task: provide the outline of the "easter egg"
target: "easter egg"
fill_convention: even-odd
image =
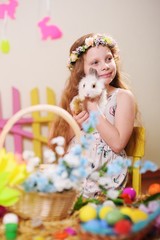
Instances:
[[[130,217],[132,214],[132,209],[128,207],[122,207],[121,206],[120,211],[123,215],[126,215]]]
[[[125,219],[123,219],[119,221],[114,225],[114,229],[117,234],[125,234],[125,235],[129,233],[130,232],[132,227],[132,223],[129,221]]]
[[[135,223],[140,222],[138,221],[143,221],[147,219],[148,219],[148,214],[138,209],[136,209],[132,210],[132,213],[130,214],[131,220]]]
[[[100,209],[98,214],[100,219],[105,219],[106,214],[110,211],[114,209],[113,208],[112,206],[105,206]]]
[[[113,201],[109,200],[106,200],[103,204],[103,206],[108,206],[115,207],[116,206]]]
[[[100,234],[102,232],[102,228],[100,220],[96,219],[89,221],[84,223],[81,225],[83,229],[84,230],[88,232],[90,232],[96,234]]]
[[[4,53],[9,53],[10,49],[10,45],[8,40],[2,40],[1,45],[1,51]]]
[[[154,183],[150,185],[148,189],[148,193],[149,195],[153,195],[157,193],[160,193],[160,184],[158,183]]]
[[[91,205],[87,205],[83,207],[82,207],[79,212],[79,219],[83,222],[87,222],[87,221],[95,219],[97,215],[96,209],[92,206]]]
[[[73,228],[69,227],[65,229],[65,232],[69,233],[67,234],[72,236],[77,235],[77,233]]]
[[[123,219],[124,216],[123,215],[118,209],[114,209],[114,210],[108,212],[105,218],[107,222],[109,225],[113,225],[120,220]]]
[[[129,187],[123,189],[122,193],[127,194],[129,195],[131,200],[134,200],[136,196],[136,192],[133,188]]]
[[[60,239],[58,240],[62,239],[63,240],[67,238],[68,237],[68,233],[65,231],[61,231],[53,233],[54,240],[55,239]]]
[[[4,215],[3,220],[3,224],[12,223],[16,223],[16,225],[19,221],[19,219],[17,215],[13,213],[8,213]]]

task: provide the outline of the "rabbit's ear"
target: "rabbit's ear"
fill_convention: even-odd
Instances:
[[[95,69],[91,68],[89,70],[89,74],[94,75],[97,77],[98,77],[97,71]]]

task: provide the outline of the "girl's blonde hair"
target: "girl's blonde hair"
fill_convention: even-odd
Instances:
[[[84,69],[84,57],[83,57],[86,53],[88,49],[86,51],[79,56],[77,61],[75,61],[72,67],[71,73],[70,76],[67,81],[65,87],[63,91],[61,100],[60,105],[62,108],[66,110],[71,114],[70,103],[74,96],[78,95],[78,85],[81,79],[85,76]],[[70,139],[68,139],[70,126],[68,124],[65,120],[58,116],[54,121],[51,127],[50,132],[49,140],[55,137],[59,136],[63,136],[66,140],[66,144],[65,148],[67,148],[67,145]],[[119,51],[116,43],[115,45],[111,47],[107,45],[111,52],[115,61],[117,70],[116,75],[112,82],[111,81],[110,85],[116,88],[118,88],[129,89],[127,85],[123,82],[120,69],[120,62]],[[70,50],[70,54],[74,51],[80,46],[84,46],[86,38],[92,37],[96,35],[94,33],[90,33],[90,34],[85,35],[80,38],[76,41],[74,43],[71,47]],[[55,148],[49,144],[49,146],[53,149]]]

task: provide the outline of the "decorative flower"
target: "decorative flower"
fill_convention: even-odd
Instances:
[[[98,45],[113,47],[117,44],[116,43],[111,37],[104,35],[99,35],[99,34],[92,37],[89,37],[85,39],[85,44],[75,49],[77,50],[72,51],[70,55],[68,65],[69,69],[72,69],[73,64],[77,61],[78,57],[85,52],[86,52],[87,49],[94,46],[100,46]]]
[[[135,168],[140,168],[140,173],[144,173],[148,171],[152,171],[153,172],[157,170],[158,170],[158,166],[156,164],[149,160],[144,161],[144,162],[140,160],[139,160],[135,162],[134,165]]]
[[[93,37],[88,37],[90,38],[86,38],[85,41],[85,45],[87,45],[87,47],[93,46],[94,42],[94,41]]]
[[[19,190],[17,189],[16,189],[28,176],[26,165],[23,161],[23,163],[19,163],[16,158],[16,156],[12,153],[6,153],[6,151],[5,149],[1,149],[0,152],[0,205],[5,206],[10,206],[17,202],[21,194]]]
[[[75,50],[74,52],[71,53],[73,54],[71,54],[69,59],[71,63],[74,62],[76,62],[77,58],[78,60],[78,56]]]

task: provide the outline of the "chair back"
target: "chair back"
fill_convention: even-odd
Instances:
[[[129,156],[133,158],[133,166],[136,161],[141,159],[144,155],[145,151],[145,128],[143,127],[134,127],[133,132],[129,141],[125,149],[126,151],[127,156]],[[141,178],[140,169],[138,168],[133,167],[132,182],[132,186],[135,190],[138,196],[140,194],[141,190]]]

